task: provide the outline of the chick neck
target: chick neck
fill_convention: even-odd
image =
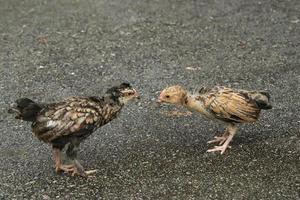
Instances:
[[[123,97],[119,97],[118,100],[121,105],[125,105],[129,103],[130,99]]]
[[[108,102],[113,105],[117,105],[115,104],[122,106],[124,105],[124,102],[122,101],[120,96],[118,95],[110,94],[106,94],[104,98],[106,101],[107,102]]]
[[[206,111],[205,106],[203,101],[200,100],[203,98],[199,98],[200,96],[198,94],[197,97],[199,97],[196,99],[195,97],[197,96],[193,94],[189,92],[188,92],[184,99],[183,104],[181,104],[187,108],[187,109],[192,111],[196,111],[208,117],[210,117],[209,113]]]
[[[194,99],[192,94],[189,92],[187,92],[186,95],[183,96],[181,103],[182,105],[188,108],[190,108],[191,104],[191,103]]]

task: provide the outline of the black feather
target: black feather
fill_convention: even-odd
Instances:
[[[111,87],[111,88],[106,91],[106,94],[108,94],[115,100],[117,100],[120,96],[121,98],[122,92],[120,91],[127,89],[132,89],[132,87],[129,83],[125,82],[123,83],[118,86]]]
[[[110,96],[113,100],[117,100],[121,95],[121,93],[118,87],[113,87],[109,89],[106,91],[106,94],[110,95]]]
[[[129,84],[130,83],[124,82],[118,87],[121,89],[127,89],[127,88],[131,89],[133,87]]]
[[[262,109],[266,109],[264,110],[271,109],[272,109],[272,105],[270,103],[270,95],[269,93],[264,91],[260,91],[259,93],[264,96],[268,98],[266,100],[265,98],[263,99],[258,97],[260,96],[257,96],[258,98],[255,98],[256,103],[259,108]]]
[[[7,111],[10,113],[15,113],[17,114],[15,118],[17,119],[21,119],[25,121],[35,121],[36,118],[38,113],[42,110],[42,106],[27,98],[23,98],[16,100],[16,105],[12,107]]]
[[[257,106],[261,109],[267,110],[268,109],[272,109],[272,105],[268,104],[270,103],[262,100],[256,100],[256,102]]]
[[[265,95],[268,99],[269,101],[270,99],[270,94],[269,93],[264,91],[260,91],[261,94]]]

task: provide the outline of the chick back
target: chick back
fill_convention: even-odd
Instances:
[[[221,86],[217,86],[210,89],[203,89],[199,91],[198,99],[202,101],[207,113],[213,117],[226,122],[241,123],[250,122],[254,122],[258,120],[260,113],[261,109],[271,109],[272,107],[270,103],[270,96],[267,92],[263,91],[254,91],[240,90],[228,88]]]

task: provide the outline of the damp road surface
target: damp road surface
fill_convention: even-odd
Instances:
[[[26,0],[0,0],[0,180],[0,199],[134,199],[180,199],[184,200],[227,199],[248,199],[295,200],[300,199],[300,48],[300,0],[252,0],[152,0],[81,0],[48,1]],[[141,100],[127,106],[116,120],[98,130],[81,145],[79,159],[87,170],[97,169],[95,176],[87,179],[55,173],[50,147],[40,141],[31,134],[29,123],[18,121],[7,113],[8,106],[17,98],[28,97],[41,102],[54,102],[73,95],[103,95],[106,89],[127,80],[141,93]],[[216,134],[221,134],[225,125],[205,119],[199,115],[187,113],[183,108],[165,105],[158,105],[154,102],[162,88],[178,83],[191,90],[204,86],[223,85],[237,88],[267,90],[271,93],[273,109],[262,112],[259,123],[241,125],[230,149],[223,155],[205,152],[210,147],[206,142]]]

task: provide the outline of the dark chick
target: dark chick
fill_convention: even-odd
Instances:
[[[124,105],[138,96],[138,92],[127,83],[123,83],[120,85],[109,89],[104,97],[73,97],[66,99],[62,102],[46,104],[39,104],[27,98],[18,99],[15,104],[9,110],[10,113],[16,114],[16,119],[19,119],[32,122],[32,130],[35,136],[42,141],[52,145],[56,172],[61,171],[85,177],[90,174],[95,172],[95,170],[85,171],[77,159],[77,153],[80,143],[90,135],[98,128],[106,124],[117,117]],[[66,153],[67,157],[72,160],[72,164],[68,165],[62,164],[61,155],[62,149],[69,143]]]
[[[212,140],[207,143],[219,143],[220,146],[215,146],[215,148],[207,150],[209,152],[220,151],[222,155],[224,153],[237,130],[237,124],[244,123],[254,122],[258,120],[260,113],[262,109],[271,109],[270,100],[270,96],[267,92],[261,91],[252,91],[240,90],[223,87],[203,88],[195,94],[190,93],[180,86],[173,86],[163,90],[159,97],[159,101],[174,104],[179,104],[184,106],[191,110],[194,110],[211,119],[216,119],[227,123],[227,127],[223,135],[219,137],[217,136]]]

